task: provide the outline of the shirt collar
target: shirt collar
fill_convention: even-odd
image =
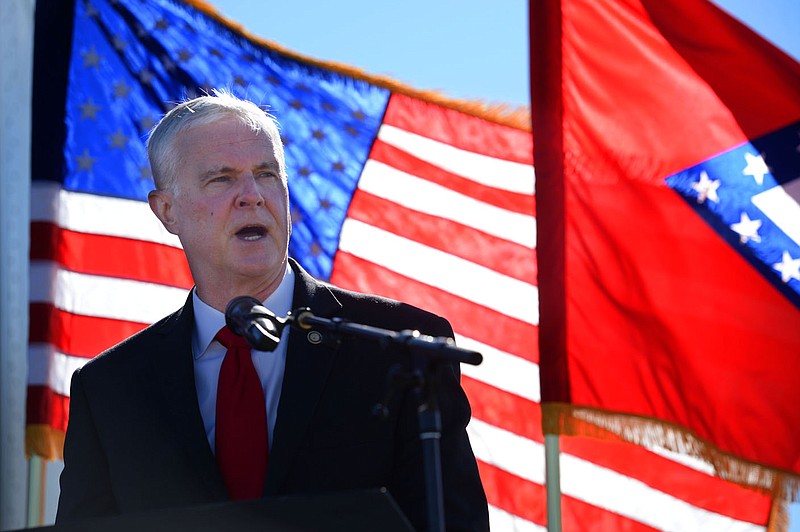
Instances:
[[[225,315],[202,301],[198,295],[196,289],[192,289],[192,296],[194,315],[193,346],[193,355],[195,359],[201,358],[206,352],[216,334],[225,324]],[[272,311],[276,316],[283,317],[289,313],[293,302],[294,282],[294,272],[287,263],[286,271],[279,286],[266,300],[262,302],[263,306]]]

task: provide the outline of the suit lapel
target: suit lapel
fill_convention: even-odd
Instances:
[[[324,341],[329,334],[325,331],[318,331],[324,339],[320,344],[311,332],[292,328],[290,332],[284,376],[266,481],[265,494],[276,494],[289,471],[299,446],[305,439],[318,401],[336,356],[337,349],[334,344]],[[322,317],[332,317],[341,310],[341,304],[328,289],[305,272],[297,263],[290,259],[296,276],[293,308],[309,307],[315,315]]]
[[[198,405],[195,384],[191,345],[192,330],[194,321],[193,314],[192,297],[191,292],[183,308],[166,320],[156,333],[157,337],[151,352],[154,372],[158,377],[164,400],[164,414],[170,417],[168,426],[174,427],[174,434],[182,448],[189,456],[194,464],[195,469],[215,499],[222,500],[227,499],[227,493],[217,467],[215,459],[208,443]]]

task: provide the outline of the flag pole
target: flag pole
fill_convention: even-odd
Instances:
[[[566,369],[563,355],[566,351],[566,297],[564,283],[565,260],[563,207],[564,203],[563,169],[562,34],[562,11],[561,0],[529,0],[530,74],[532,129],[535,138],[534,151],[537,179],[536,189],[537,203],[549,206],[537,212],[537,251],[540,319],[539,323],[540,381],[544,425],[548,415],[543,403],[550,402],[569,402],[565,379]],[[547,528],[549,532],[561,532],[561,508],[559,436],[543,426],[545,449],[545,469]]]
[[[545,434],[545,474],[546,496],[547,526],[548,532],[561,532],[562,528],[561,517],[560,465],[559,452],[559,435]]]
[[[25,524],[26,473],[25,450],[25,391],[27,376],[28,291],[30,201],[30,154],[32,94],[33,33],[35,0],[2,0],[0,4],[0,85],[0,175],[3,185],[0,204],[0,529],[22,528]]]
[[[29,460],[28,479],[28,490],[27,523],[27,527],[40,527],[44,525],[45,496],[46,474],[46,461],[41,457],[36,455],[32,455]]]

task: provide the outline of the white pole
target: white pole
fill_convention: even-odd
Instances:
[[[560,467],[559,460],[559,436],[555,435],[545,434],[545,464],[546,492],[547,528],[548,532],[561,532],[562,528],[561,517]]]
[[[30,165],[33,45],[35,0],[0,0],[0,122],[0,261],[0,530],[23,528],[26,524],[27,468],[25,458],[25,403],[27,379],[28,305],[28,267],[30,208]]]
[[[39,527],[44,525],[43,513],[44,513],[44,501],[42,495],[42,491],[45,480],[46,468],[46,463],[41,457],[33,455],[29,460],[28,477],[28,494],[27,517],[27,527]]]

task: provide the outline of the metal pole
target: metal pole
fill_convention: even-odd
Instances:
[[[0,70],[0,181],[2,188],[0,195],[0,530],[24,528],[26,495],[25,428],[25,396],[27,379],[28,285],[28,262],[30,211],[30,158],[34,8],[35,0],[0,0]]]
[[[420,427],[420,437],[423,449],[423,464],[425,471],[426,493],[428,525],[429,532],[445,532],[445,523],[443,499],[443,488],[441,472],[440,442],[441,432],[441,420],[440,411],[427,405],[419,410],[418,416]]]
[[[561,517],[560,465],[559,462],[559,435],[553,435],[545,434],[545,467],[546,489],[547,505],[546,503],[547,515],[547,525],[548,532],[561,532],[562,528]]]
[[[28,527],[41,527],[44,523],[44,510],[45,502],[43,497],[46,471],[46,463],[40,456],[32,455],[29,462],[27,524]]]

